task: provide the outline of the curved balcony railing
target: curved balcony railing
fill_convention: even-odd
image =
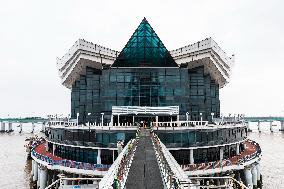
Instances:
[[[61,166],[71,168],[81,169],[85,170],[102,171],[106,171],[109,169],[111,165],[97,164],[95,164],[80,162],[75,161],[66,159],[61,159],[60,157],[56,157],[52,155],[53,154],[46,152],[48,153],[44,154],[37,152],[37,147],[41,146],[39,145],[44,145],[45,140],[40,143],[35,143],[35,145],[33,147],[31,152],[32,156],[39,160],[46,162],[48,165],[53,166]]]
[[[238,166],[245,163],[250,161],[260,156],[261,154],[261,149],[258,143],[257,143],[254,141],[248,140],[244,143],[248,145],[247,149],[244,150],[240,155],[234,156],[229,159],[225,159],[221,161],[208,162],[208,163],[193,164],[181,165],[182,169],[185,171],[191,171],[206,170],[219,168],[221,169],[228,166],[236,165]]]

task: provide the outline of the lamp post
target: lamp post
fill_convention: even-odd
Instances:
[[[67,121],[69,127],[70,114],[68,114]]]
[[[79,126],[78,122],[79,114],[78,112],[77,114],[77,126]]]
[[[103,127],[103,125],[104,113],[102,111],[101,116],[102,121],[101,122]]]
[[[214,114],[212,111],[211,116],[211,120],[213,123],[213,118]]]
[[[186,125],[188,126],[189,116],[189,112],[186,112],[186,121],[187,121]]]
[[[88,118],[88,126],[90,126],[90,123]],[[90,113],[87,114],[88,116],[92,114]]]

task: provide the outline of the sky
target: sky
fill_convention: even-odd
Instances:
[[[56,65],[56,57],[62,57],[74,43],[79,38],[116,50],[121,50],[143,18],[147,19],[167,48],[171,50],[197,42],[211,36],[229,56],[235,54],[235,64],[232,70],[231,81],[224,88],[220,89],[221,113],[226,114],[243,113],[248,116],[270,116],[275,115],[284,116],[284,60],[282,56],[284,48],[284,10],[284,1],[280,0],[263,1],[259,0],[183,0],[174,1],[164,0],[145,0],[141,1],[129,0],[105,0],[101,1],[89,0],[52,0],[46,1],[11,0],[1,2],[0,13],[0,117],[46,116],[48,114],[62,114],[67,115],[70,111],[70,90],[61,85]]]

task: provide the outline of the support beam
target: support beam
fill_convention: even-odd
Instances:
[[[253,166],[251,170],[252,175],[252,179],[253,187],[255,189],[257,189],[257,171],[256,166]]]
[[[220,161],[222,161],[224,157],[224,147],[220,147]]]
[[[5,132],[5,123],[3,122],[1,122],[1,127],[0,132]]]
[[[270,121],[270,131],[273,132],[272,121]]]
[[[33,172],[34,173],[33,176],[33,180],[34,182],[38,180],[38,163],[37,162],[33,160],[34,163],[33,164],[34,167],[32,168],[34,169]]]
[[[194,150],[192,149],[190,149],[190,164],[194,164]]]
[[[280,131],[284,131],[284,121],[279,122],[281,123],[281,127]]]
[[[237,143],[236,146],[236,154],[239,155],[240,155],[240,143]]]
[[[246,181],[246,185],[249,189],[253,189],[253,185],[252,178],[251,168],[247,167],[244,169],[245,181]]]
[[[98,149],[97,160],[97,164],[101,164],[101,149]]]
[[[46,188],[47,180],[47,171],[46,167],[41,166],[40,169],[40,182],[39,189],[45,189]]]

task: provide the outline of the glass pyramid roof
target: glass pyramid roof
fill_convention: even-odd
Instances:
[[[111,67],[178,67],[171,55],[153,29],[145,18],[144,18],[127,43]]]

